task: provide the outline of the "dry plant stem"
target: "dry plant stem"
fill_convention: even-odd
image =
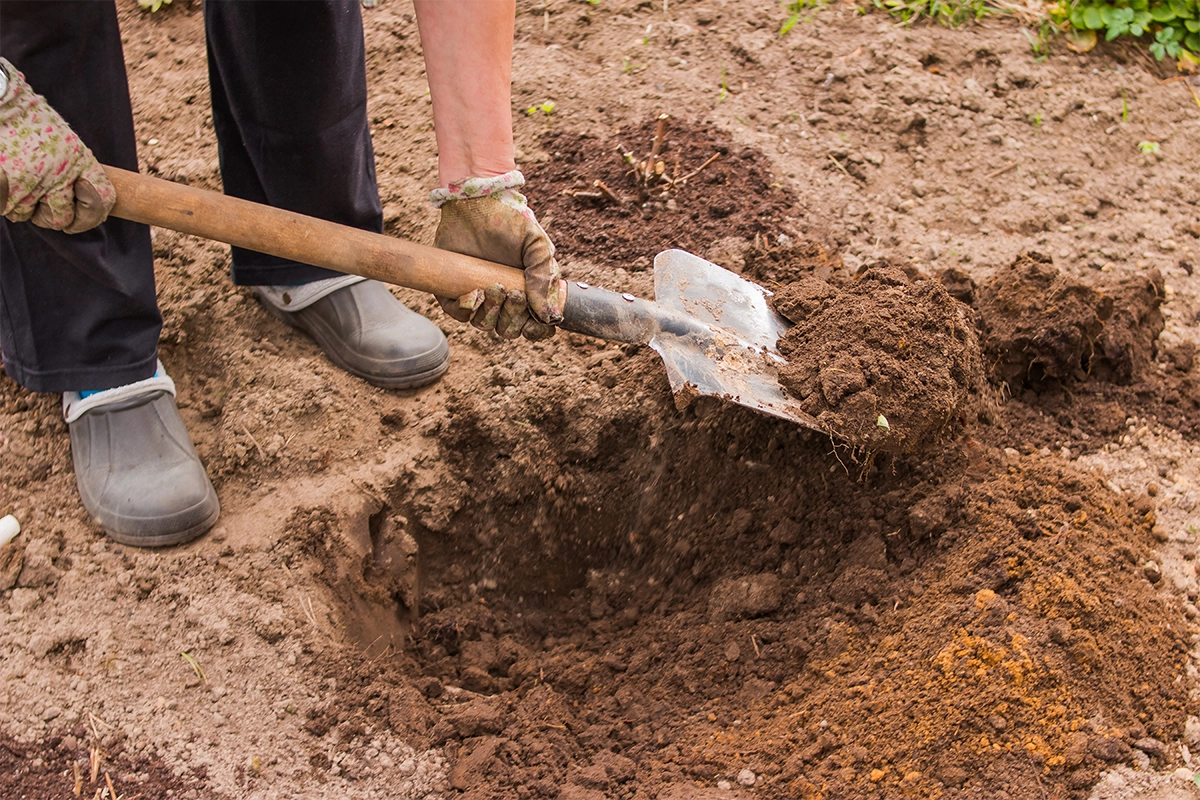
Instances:
[[[244,423],[242,425],[243,430],[251,440],[263,461],[267,461],[266,455],[262,447],[254,435],[250,431]]]
[[[673,182],[674,183],[686,183],[690,178],[694,177],[702,171],[720,158],[720,153],[716,153],[704,162],[696,169]]]
[[[644,171],[644,182],[648,182],[656,168],[656,163],[664,140],[667,124],[668,114],[661,114],[658,118],[653,141],[651,151],[645,162]]]
[[[985,180],[989,180],[1007,172],[1018,166],[1018,162],[1013,162],[990,173],[985,176]]]
[[[564,192],[575,198],[593,200],[600,200],[605,199],[605,195],[600,192],[576,191],[568,191]]]
[[[615,193],[601,180],[598,179],[593,182],[593,186],[606,198],[612,202],[619,205],[623,204],[624,200]]]
[[[849,178],[853,179],[853,178],[843,165],[831,154],[828,154],[828,157],[839,170]]]

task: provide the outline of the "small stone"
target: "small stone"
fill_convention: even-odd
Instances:
[[[1195,775],[1193,771],[1184,767],[1177,768],[1173,774],[1176,778],[1189,783],[1193,782]]]
[[[1152,757],[1159,758],[1164,757],[1167,752],[1166,744],[1156,739],[1147,737],[1138,740],[1134,743],[1134,747]]]
[[[1162,572],[1160,566],[1154,561],[1148,561],[1143,565],[1142,570],[1144,576],[1150,583],[1155,584],[1159,583],[1162,578]]]
[[[740,617],[752,617],[764,615],[777,610],[782,603],[782,590],[779,577],[769,572],[735,579],[727,579],[720,582],[713,588],[709,600],[709,616],[714,621],[723,621]]]
[[[36,589],[23,588],[18,588],[13,590],[9,600],[10,609],[13,614],[24,614],[31,610],[39,604],[41,600],[41,596]]]
[[[51,705],[42,712],[41,717],[42,720],[48,722],[60,716],[63,712],[60,707]]]
[[[728,791],[732,789],[732,784],[728,781],[722,780],[717,782],[717,788],[722,791]]]
[[[924,197],[928,192],[928,183],[922,179],[917,179],[913,181],[911,189],[913,194],[918,197]]]
[[[1174,252],[1177,248],[1177,243],[1171,239],[1163,239],[1159,244],[1159,248],[1165,252]]]
[[[1200,745],[1200,717],[1189,717],[1183,727],[1183,741],[1192,746]]]
[[[756,782],[756,776],[754,772],[748,769],[742,769],[737,776],[737,783],[742,786],[749,787],[754,786]]]
[[[1091,741],[1089,750],[1094,757],[1103,761],[1112,763],[1126,761],[1132,756],[1131,748],[1119,739],[1104,737],[1097,737]]]

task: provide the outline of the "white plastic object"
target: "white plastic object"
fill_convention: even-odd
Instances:
[[[7,544],[19,534],[21,529],[19,521],[13,515],[7,515],[0,519],[0,546]]]

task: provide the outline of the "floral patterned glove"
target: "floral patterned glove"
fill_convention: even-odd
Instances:
[[[454,318],[510,340],[522,336],[534,342],[554,335],[554,325],[561,322],[566,293],[560,267],[554,257],[555,248],[517,188],[525,184],[520,171],[514,171],[491,178],[469,178],[431,192],[431,200],[442,212],[434,244],[440,248],[523,269],[525,274],[525,290],[506,288],[498,284],[471,292],[458,298],[437,298],[443,309]]]
[[[116,192],[93,154],[45,99],[34,92],[10,62],[0,58],[0,69],[5,73],[0,82],[8,85],[0,94],[0,205],[6,218],[13,222],[31,221],[40,227],[76,233],[93,228],[106,219],[115,201]]]

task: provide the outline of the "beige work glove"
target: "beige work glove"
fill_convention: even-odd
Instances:
[[[43,97],[34,92],[10,62],[0,58],[1,83],[6,84],[0,92],[0,206],[5,217],[12,222],[31,221],[40,227],[75,233],[94,228],[106,219],[116,199],[116,192],[94,155]]]
[[[524,178],[518,170],[490,178],[471,178],[431,192],[431,201],[442,211],[434,244],[439,248],[522,269],[525,274],[525,291],[494,284],[456,298],[437,298],[443,309],[454,318],[509,340],[522,336],[532,341],[549,338],[562,318],[566,292],[554,246],[517,188],[524,185]]]

